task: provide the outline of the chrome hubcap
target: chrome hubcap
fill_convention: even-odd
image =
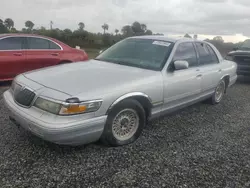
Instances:
[[[139,117],[136,111],[132,109],[125,109],[121,111],[115,116],[115,117],[112,124],[112,132],[115,138],[118,140],[122,141],[130,139],[136,132],[139,126]]]
[[[225,88],[225,84],[226,83],[222,82],[217,86],[215,93],[215,98],[216,102],[222,101],[221,100],[224,94]]]

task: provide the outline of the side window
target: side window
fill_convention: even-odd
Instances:
[[[215,63],[219,63],[219,62],[218,58],[216,54],[210,45],[207,45],[208,49],[208,50],[210,53],[212,62]]]
[[[59,46],[55,43],[51,41],[49,41],[50,50],[51,49],[61,50],[60,46]]]
[[[204,43],[196,43],[197,50],[199,55],[200,65],[206,65],[218,63],[218,59],[216,55],[213,50],[212,50],[210,46],[209,46]]]
[[[29,37],[28,38],[29,49],[50,49],[50,41],[49,41],[41,38]]]
[[[23,45],[23,38],[21,37],[8,37],[10,38],[5,38],[1,40],[0,41],[0,50],[21,50]]]
[[[188,62],[189,63],[189,67],[193,67],[198,66],[197,58],[196,53],[196,52],[192,43],[191,42],[187,42],[185,43],[181,43],[177,48],[173,58],[173,62],[179,60],[184,60]]]

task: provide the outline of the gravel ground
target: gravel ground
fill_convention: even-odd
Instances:
[[[250,118],[249,114],[250,108],[250,81],[241,80],[229,90],[222,103],[215,106],[201,103],[155,121],[146,126],[145,130],[139,140],[133,144],[124,147],[114,148],[108,148],[96,143],[79,147],[70,147],[60,146],[46,142],[21,129],[20,130],[10,123],[1,99],[0,102],[0,187],[69,187],[168,187],[224,187],[231,188],[250,187]]]

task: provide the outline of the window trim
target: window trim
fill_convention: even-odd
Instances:
[[[25,38],[26,43],[25,41],[24,44],[21,45],[25,47],[23,49],[13,50],[0,50],[0,52],[3,51],[49,51],[47,50],[52,51],[56,51],[54,50],[60,51],[64,50],[62,46],[56,42],[50,39],[44,37],[38,36],[8,36],[0,38],[0,41],[7,38],[11,38],[16,37]],[[47,40],[54,43],[60,47],[60,49],[28,49],[28,45],[27,38],[39,38]]]
[[[170,70],[171,68],[172,63],[174,63],[173,60],[176,52],[178,48],[181,44],[187,43],[191,43],[194,49],[197,63],[197,66],[193,66],[189,68],[195,68],[199,67],[199,59],[197,51],[193,41],[186,41],[182,42],[178,44],[177,45],[174,52],[173,53],[172,59],[171,60],[167,67],[167,71],[169,72],[173,72]]]
[[[24,39],[21,44],[21,48],[23,49],[18,49],[4,50],[0,50],[0,52],[1,52],[8,51],[6,52],[11,51],[24,51],[25,49],[26,42],[25,39]],[[4,39],[13,38],[24,38],[20,36],[6,36],[8,37],[4,37],[0,38],[0,41]]]
[[[207,43],[200,41],[195,41],[194,44],[196,51],[197,51],[198,61],[200,67],[204,66],[215,65],[220,63],[220,61],[217,54],[214,50],[212,46],[208,43]],[[196,44],[198,43],[209,46],[213,51],[216,56],[218,62],[217,63],[203,64],[200,63],[200,54],[199,54]],[[211,56],[212,55],[209,50],[208,48],[208,51]]]

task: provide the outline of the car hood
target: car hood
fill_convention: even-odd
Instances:
[[[29,72],[23,74],[25,77],[42,85],[49,88],[59,91],[63,92],[72,96],[75,96],[82,93],[89,94],[94,92],[97,93],[104,93],[111,92],[122,87],[126,84],[131,86],[139,80],[141,81],[147,79],[149,79],[154,76],[159,75],[159,72],[155,71],[132,67],[116,64],[100,61],[94,60],[89,60],[89,61],[67,64],[46,68],[41,69]]]
[[[232,56],[239,55],[243,55],[250,56],[250,51],[245,51],[247,50],[242,51],[244,50],[236,50],[238,51],[233,51],[229,52],[229,55],[234,55]]]

